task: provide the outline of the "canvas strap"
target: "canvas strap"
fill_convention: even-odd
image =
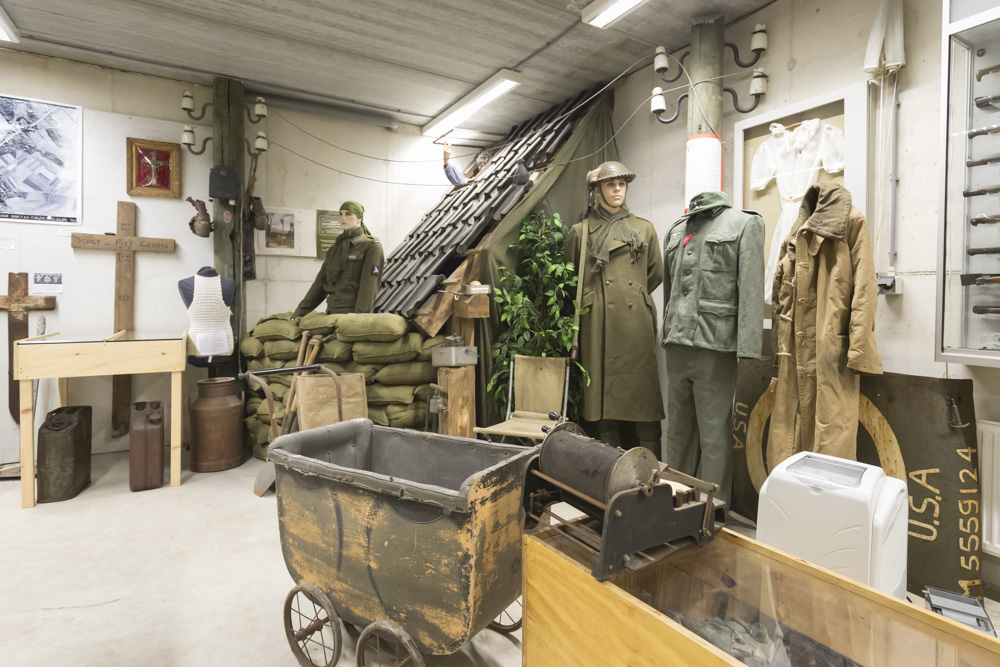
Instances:
[[[585,268],[588,251],[589,223],[585,218],[583,226],[583,232],[579,257],[580,261],[574,319],[574,328],[572,345],[570,353],[571,360],[575,361],[579,361],[579,329],[580,325],[582,296],[585,276]]]

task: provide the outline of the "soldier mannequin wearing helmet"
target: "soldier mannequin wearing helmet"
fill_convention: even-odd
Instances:
[[[625,205],[626,188],[636,175],[619,162],[605,162],[586,176],[592,204],[588,216],[570,229],[565,242],[565,259],[582,268],[583,289],[580,307],[586,310],[580,321],[580,361],[590,376],[590,384],[584,389],[582,418],[597,423],[600,440],[620,446],[619,422],[634,422],[638,442],[660,458],[661,421],[664,415],[656,355],[656,310],[651,294],[662,282],[663,268],[657,234],[651,223],[632,214]],[[581,252],[585,235],[586,250]]]
[[[293,315],[300,317],[312,311],[326,298],[327,304],[326,313],[372,313],[384,263],[384,252],[378,239],[372,236],[363,222],[364,208],[358,202],[348,201],[340,206],[340,216],[342,233],[328,250],[322,266],[309,290],[296,309]]]

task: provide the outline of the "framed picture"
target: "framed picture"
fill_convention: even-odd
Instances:
[[[808,187],[818,182],[834,182],[843,185],[851,194],[854,205],[870,215],[868,184],[870,106],[868,84],[864,82],[735,123],[734,152],[734,203],[736,207],[760,212],[765,224],[765,300],[770,301],[770,289],[780,245],[795,223],[802,198]]]
[[[316,211],[296,209],[267,207],[268,220],[265,229],[255,231],[255,249],[257,254],[264,255],[302,256],[302,252],[304,233],[307,228],[311,230],[312,224],[316,217]]]
[[[21,222],[81,225],[82,143],[82,107],[0,95],[0,220]]]
[[[127,142],[127,193],[131,196],[143,196],[169,198],[180,198],[180,144],[174,143],[139,139],[128,137]]]

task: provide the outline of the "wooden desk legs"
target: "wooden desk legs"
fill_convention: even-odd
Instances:
[[[68,378],[58,378],[59,407],[66,407],[69,405],[68,400]]]
[[[32,380],[20,380],[20,459],[22,508],[30,508],[35,506],[35,476],[33,411],[32,406]]]
[[[181,457],[182,435],[182,417],[184,409],[182,394],[183,371],[171,372],[171,399],[170,408],[171,430],[170,457],[170,486],[179,486],[181,482]]]

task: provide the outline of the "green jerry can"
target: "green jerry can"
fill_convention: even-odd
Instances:
[[[91,483],[92,406],[69,406],[55,409],[47,414],[45,421],[39,429],[38,437],[37,494],[39,503],[63,501],[74,497]]]

